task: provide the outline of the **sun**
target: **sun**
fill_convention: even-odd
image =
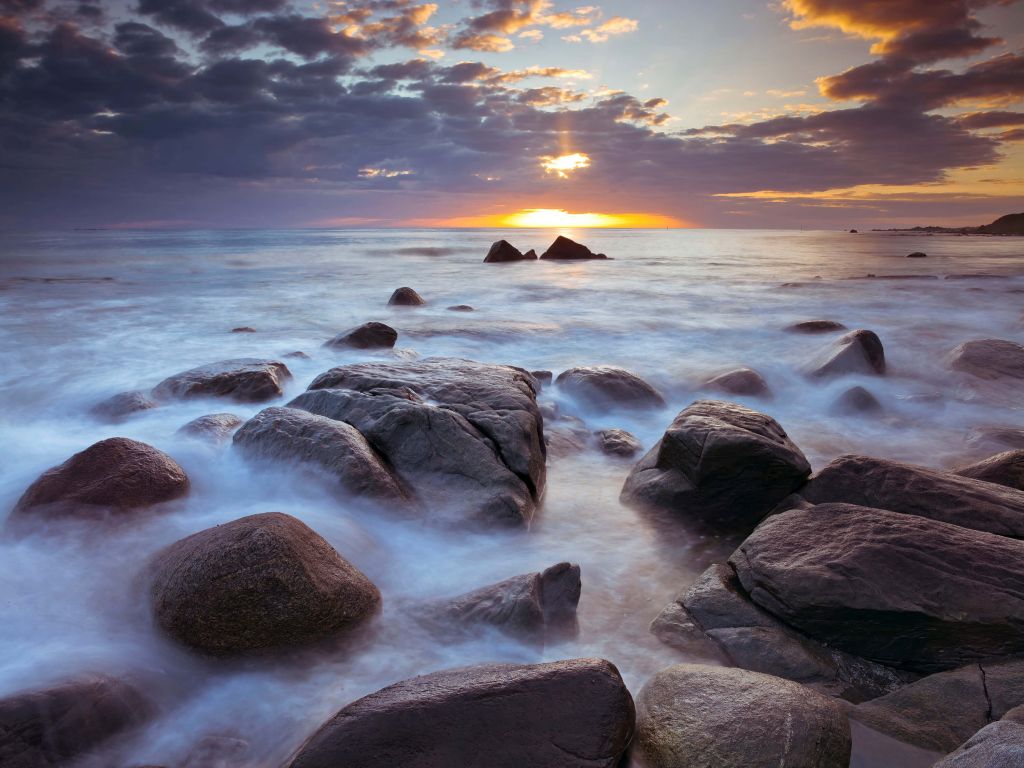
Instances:
[[[568,178],[571,172],[581,169],[588,168],[591,163],[590,157],[582,152],[558,156],[544,156],[540,158],[541,162],[541,167],[549,174],[554,174],[563,179]]]
[[[672,217],[655,214],[633,213],[608,214],[588,212],[584,213],[572,213],[562,209],[526,209],[501,217],[499,222],[500,226],[523,228],[660,228],[681,226],[682,222]]]

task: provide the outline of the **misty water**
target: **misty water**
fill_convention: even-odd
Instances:
[[[338,364],[443,355],[558,372],[574,365],[615,364],[634,370],[660,389],[670,405],[660,412],[593,413],[548,386],[540,398],[584,419],[589,429],[624,427],[650,448],[680,409],[709,393],[700,384],[711,375],[741,364],[760,370],[775,395],[769,400],[734,398],[777,418],[817,469],[841,453],[860,452],[943,468],[1007,448],[984,430],[994,427],[1024,428],[1024,406],[1017,393],[948,371],[943,358],[956,344],[981,337],[1024,341],[1024,241],[1014,238],[764,231],[566,231],[614,261],[482,265],[489,242],[504,234],[522,249],[547,247],[553,231],[395,231],[83,232],[0,235],[0,432],[0,516],[41,472],[102,438],[120,435],[148,442],[175,457],[193,481],[187,498],[122,524],[98,526],[61,521],[0,543],[0,696],[88,671],[131,674],[159,701],[161,713],[146,728],[114,746],[113,765],[178,765],[204,735],[231,735],[249,741],[244,765],[277,766],[331,713],[362,695],[416,674],[483,661],[528,662],[597,655],[616,663],[634,696],[652,672],[688,658],[650,636],[649,621],[708,565],[727,556],[733,544],[685,533],[620,505],[618,495],[631,463],[592,451],[549,459],[546,498],[529,531],[469,531],[388,517],[301,471],[248,466],[227,444],[215,446],[177,434],[178,427],[205,413],[229,411],[246,418],[264,406],[197,400],[167,405],[112,425],[90,416],[93,404],[123,390],[151,387],[173,372],[236,356],[276,358],[300,349],[311,359],[285,358],[294,376],[280,405],[301,392],[317,374]],[[150,617],[141,570],[156,551],[183,536],[245,515],[277,510],[304,520],[381,587],[384,608],[368,632],[338,651],[242,661],[206,660],[161,636]],[[565,559],[582,565],[579,637],[540,649],[493,633],[440,641],[406,618],[409,606],[543,568]],[[889,375],[810,381],[799,370],[831,337],[798,336],[781,330],[793,322],[817,317],[876,331],[885,345]],[[369,320],[386,321],[401,334],[395,353],[345,352],[321,347],[335,333]],[[834,416],[829,406],[855,383],[866,386],[884,403],[884,416]],[[393,288],[411,285],[430,302],[423,309],[385,308]],[[885,766],[885,748],[859,735],[853,765]],[[455,304],[473,305],[473,314],[448,311]],[[929,258],[908,260],[905,254],[921,250]]]

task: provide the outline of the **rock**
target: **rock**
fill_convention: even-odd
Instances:
[[[930,675],[879,698],[862,703],[850,709],[850,717],[874,729],[899,740],[926,749],[943,753],[952,751],[987,724],[1000,718],[1010,710],[1024,702],[1024,662],[1019,661],[973,664],[953,670]]]
[[[602,452],[609,455],[627,458],[631,458],[642,450],[642,444],[633,434],[621,429],[604,429],[593,433]]]
[[[395,290],[392,294],[388,302],[388,306],[418,306],[425,305],[426,301],[413,289],[409,287],[402,287]]]
[[[130,683],[109,676],[86,675],[50,687],[16,693],[0,700],[0,765],[12,768],[54,768],[65,764],[99,746],[113,737],[126,732],[144,723],[155,714],[155,706]]]
[[[989,446],[1004,447],[1015,449],[1024,448],[1024,429],[1008,427],[981,427],[970,432],[966,440],[972,447],[981,448],[988,448]]]
[[[531,251],[533,255],[529,256],[521,252],[505,240],[499,240],[492,244],[487,255],[484,260],[484,263],[494,263],[518,261],[536,259],[536,254]]]
[[[846,716],[834,701],[787,680],[744,670],[681,663],[658,672],[644,685],[637,698],[637,727],[633,750],[647,768],[776,768],[780,766],[813,766],[817,768],[847,768],[851,752],[851,735]]]
[[[934,764],[933,768],[1019,768],[1024,765],[1024,724],[1015,721],[1003,720],[986,726],[975,734],[957,750]]]
[[[559,417],[553,423],[545,428],[545,441],[549,458],[561,458],[583,452],[587,449],[590,443],[592,434],[581,419],[572,416],[564,415]]]
[[[807,509],[797,509],[769,517],[744,541],[728,560],[751,599],[793,628],[827,645],[884,665],[925,673],[941,671],[973,662],[1024,653],[1024,542],[917,516],[844,504],[823,504]]]
[[[1024,491],[1024,449],[1017,449],[1000,453],[973,464],[956,469],[955,473],[965,477],[992,483],[1018,490]]]
[[[242,418],[230,413],[217,413],[202,416],[192,420],[179,428],[178,433],[191,437],[217,443],[225,441],[243,422]]]
[[[324,344],[329,347],[347,347],[359,349],[386,349],[393,348],[398,338],[398,334],[395,329],[383,323],[377,322],[368,322],[337,335]]]
[[[251,765],[252,761],[246,759],[250,746],[246,740],[234,736],[220,735],[208,735],[199,740],[189,753],[179,768],[233,768]]]
[[[587,246],[577,243],[566,237],[559,235],[552,244],[539,258],[546,260],[570,260],[593,259],[607,259],[607,255],[593,253]]]
[[[289,649],[328,639],[364,623],[379,607],[380,594],[375,585],[305,524],[290,515],[274,512],[252,515],[196,533],[171,545],[156,556],[151,566],[151,603],[156,622],[166,633],[186,646],[207,654],[225,655]]]
[[[101,516],[107,513],[123,514],[184,496],[189,491],[189,480],[185,472],[170,456],[147,444],[121,437],[114,437],[103,440],[74,455],[62,464],[45,472],[25,491],[12,512],[12,518],[24,516],[62,517],[75,516]]]
[[[856,229],[851,229],[850,228],[849,233],[854,233],[854,234],[858,233],[858,230]]]
[[[308,360],[312,358],[308,354],[302,351],[294,351],[285,354],[284,357],[289,358]]]
[[[233,438],[234,445],[248,458],[294,461],[316,467],[335,480],[348,492],[382,501],[397,502],[403,505],[411,499],[403,484],[357,429],[349,424],[293,407],[272,407],[261,411],[243,425]]]
[[[253,328],[248,326],[243,326],[239,327],[232,328],[232,333],[254,333],[257,331]]]
[[[846,330],[847,326],[835,321],[827,320],[811,320],[794,323],[783,329],[789,332],[805,334],[814,334],[829,333],[837,331]]]
[[[885,360],[883,347],[877,335],[869,330],[855,330],[843,336],[822,352],[805,367],[805,373],[813,377],[821,377],[852,374],[881,375],[885,372]]]
[[[95,405],[91,410],[92,415],[107,421],[118,422],[135,413],[160,407],[158,403],[147,393],[142,391],[130,391],[117,394]]]
[[[472,312],[475,310],[472,306],[464,304],[455,305],[448,307],[448,311],[463,312]]]
[[[286,365],[277,361],[248,358],[241,358],[201,366],[169,377],[155,387],[152,394],[159,399],[206,397],[225,397],[240,402],[262,402],[283,395],[282,383],[292,377]]]
[[[860,386],[855,386],[848,389],[832,404],[831,412],[839,414],[869,414],[878,413],[883,410],[881,403],[870,391]]]
[[[633,733],[635,715],[633,702],[615,666],[601,659],[576,659],[536,665],[489,664],[441,671],[402,681],[347,705],[325,724],[297,751],[288,768],[379,768],[392,765],[413,768],[615,768]]]
[[[523,254],[524,259],[530,260],[534,260],[538,259],[538,255],[534,249],[530,249]]]
[[[992,380],[1002,378],[1024,379],[1024,345],[1011,341],[995,339],[986,339],[965,342],[954,349],[946,360],[952,369],[970,374],[981,379]]]
[[[561,373],[556,380],[557,385],[566,392],[593,407],[605,410],[616,408],[643,409],[664,407],[666,403],[661,394],[653,387],[634,373],[621,368],[610,366],[589,366],[571,368]]]
[[[725,401],[701,400],[693,403],[677,415],[663,437],[633,469],[623,487],[621,499],[630,505],[664,510],[715,529],[730,530],[749,530],[780,501],[803,485],[810,472],[810,464],[775,419],[751,409]]]
[[[907,255],[907,258],[926,258],[927,254],[919,251],[915,251]]]
[[[682,595],[668,605],[651,624],[651,631],[662,642],[688,653],[708,651],[707,642],[713,643],[710,655],[723,657],[731,665],[795,681],[827,694],[858,702],[886,694],[914,679],[912,675],[870,662],[824,645],[798,633],[752,602],[729,566],[719,564],[711,567]]]
[[[528,640],[556,639],[576,634],[576,611],[581,592],[580,566],[562,562],[542,572],[517,576],[428,607],[422,616],[428,623],[447,628],[453,627],[466,628],[482,625],[492,626],[512,636]]]
[[[704,387],[732,395],[758,397],[770,395],[769,387],[761,375],[753,369],[742,367],[715,376],[705,382]]]
[[[540,384],[544,386],[548,386],[552,384],[553,378],[553,373],[549,370],[536,370],[530,371],[530,375]]]
[[[928,518],[979,530],[1020,538],[1024,537],[1024,492],[961,476],[955,473],[939,471],[888,460],[856,455],[845,455],[834,460],[815,475],[800,493],[804,498],[813,503],[843,502]]]

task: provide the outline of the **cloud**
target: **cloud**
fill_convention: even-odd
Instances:
[[[605,42],[612,37],[634,32],[638,29],[638,21],[620,16],[616,16],[611,18],[592,29],[584,29],[573,35],[566,36],[562,39],[572,42],[579,42],[583,40],[593,43]]]

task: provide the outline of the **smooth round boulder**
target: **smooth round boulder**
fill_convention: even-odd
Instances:
[[[291,378],[291,373],[285,364],[278,361],[249,358],[240,358],[213,363],[188,370],[167,378],[153,389],[154,396],[159,399],[187,399],[199,397],[224,397],[240,402],[252,403],[261,402],[281,396],[283,392],[283,382]]]
[[[985,339],[965,342],[956,347],[949,355],[947,361],[951,368],[986,380],[994,380],[1003,378],[1024,379],[1024,345],[1012,341],[996,339]]]
[[[556,378],[556,384],[564,391],[591,406],[603,410],[618,408],[633,409],[649,409],[665,407],[666,403],[662,395],[656,389],[634,373],[621,367],[601,366],[574,367],[563,372]]]
[[[746,670],[681,663],[658,672],[644,685],[637,698],[637,729],[633,747],[645,768],[777,768],[781,766],[805,766],[817,768],[848,768],[852,745],[849,722],[836,702],[794,682]]]
[[[706,388],[729,394],[740,396],[761,397],[770,395],[770,391],[766,381],[757,371],[746,367],[740,367],[715,376],[707,380],[704,385]]]
[[[393,292],[388,302],[388,306],[421,306],[426,304],[426,301],[413,289],[409,287],[400,287]]]
[[[146,392],[140,391],[130,391],[117,394],[98,403],[91,409],[91,413],[95,416],[106,421],[118,422],[136,413],[156,408],[160,405]]]
[[[956,469],[955,473],[961,476],[992,483],[1018,490],[1024,491],[1024,449],[1018,449],[1003,452],[992,456],[979,462]]]
[[[819,378],[850,374],[873,375],[881,375],[885,373],[886,366],[883,346],[878,336],[873,331],[860,329],[847,333],[821,352],[805,368],[805,372],[808,376]]]
[[[194,438],[214,443],[220,443],[226,440],[244,421],[233,413],[215,413],[198,417],[179,428],[178,433]]]
[[[841,415],[849,415],[856,414],[860,415],[878,413],[883,410],[880,402],[870,391],[863,387],[857,386],[848,389],[832,404],[831,411]]]
[[[317,730],[288,763],[289,768],[379,768],[389,766],[413,768],[616,768],[628,744],[634,730],[635,712],[632,699],[614,665],[602,659],[578,659],[531,665],[491,664],[445,670],[399,682],[347,705]]]
[[[184,470],[171,457],[148,444],[122,437],[115,437],[103,440],[74,455],[62,464],[43,473],[24,493],[15,506],[12,516],[39,515],[49,517],[81,516],[90,517],[108,513],[122,514],[185,496],[189,489],[189,480]]]
[[[788,326],[783,330],[794,333],[809,334],[820,334],[846,330],[847,326],[835,321],[829,320],[809,320],[795,323]]]
[[[325,640],[360,626],[376,611],[382,598],[376,586],[309,527],[290,515],[275,512],[252,515],[187,536],[159,553],[152,561],[150,595],[153,614],[160,628],[183,645],[208,655],[231,655],[288,650]]]
[[[324,344],[329,347],[345,347],[359,349],[386,349],[393,348],[398,338],[398,332],[392,327],[380,322],[368,322],[337,335]]]

